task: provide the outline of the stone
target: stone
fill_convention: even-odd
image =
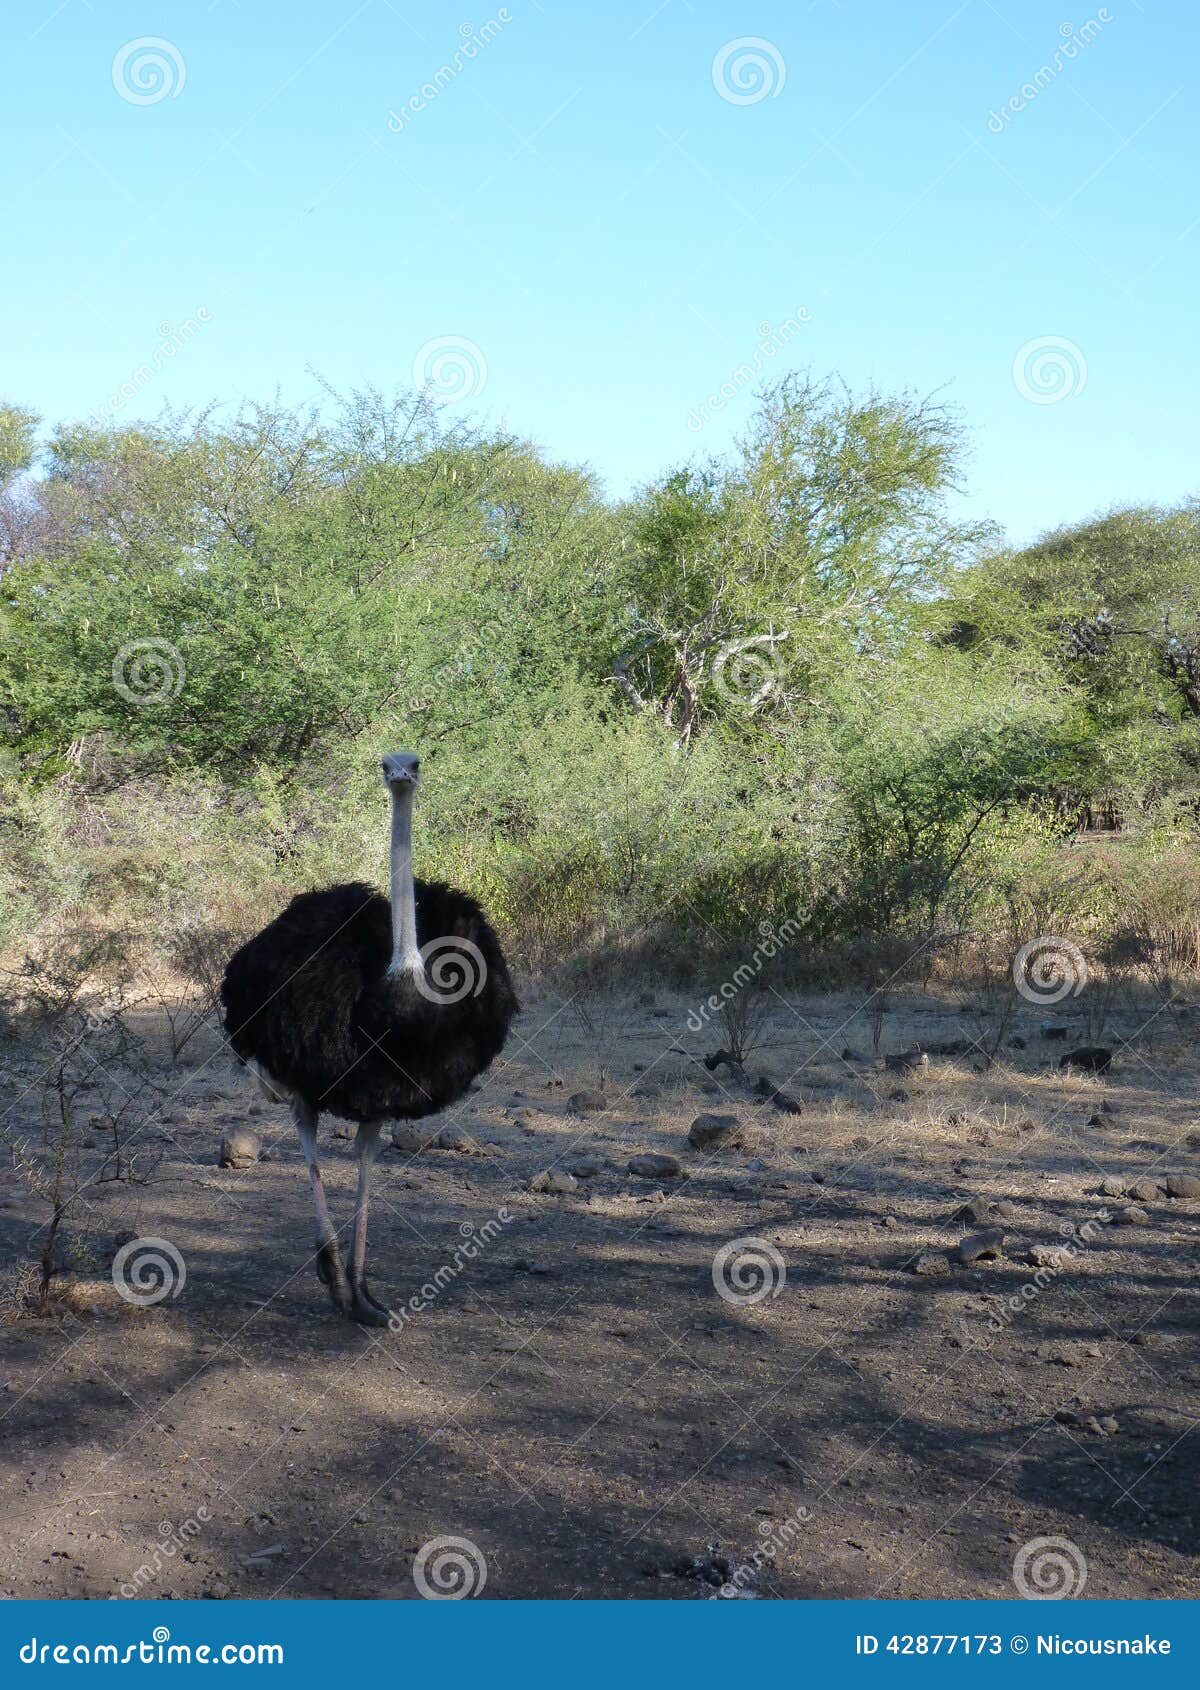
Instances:
[[[1018,1034],[1011,1037],[1008,1042],[1010,1048],[1017,1050],[1022,1050],[1026,1048],[1027,1042],[1024,1037]]]
[[[917,1048],[906,1052],[884,1056],[884,1070],[906,1077],[923,1068],[928,1066],[929,1058],[926,1052]]]
[[[669,1154],[655,1153],[644,1153],[632,1157],[628,1164],[628,1171],[635,1176],[648,1179],[668,1178],[678,1178],[683,1170],[677,1158]]]
[[[1155,1202],[1161,1200],[1165,1194],[1163,1185],[1151,1178],[1140,1178],[1127,1186],[1124,1195],[1139,1203]]]
[[[888,1094],[888,1101],[899,1103],[905,1103],[909,1101],[909,1093],[900,1087]]]
[[[563,1170],[551,1169],[537,1174],[530,1182],[529,1188],[531,1192],[549,1194],[568,1194],[578,1190],[578,1181],[572,1174]]]
[[[602,1111],[607,1107],[606,1098],[600,1090],[582,1090],[572,1094],[567,1101],[567,1107],[570,1112],[580,1114]]]
[[[938,1276],[948,1274],[950,1270],[950,1263],[945,1255],[935,1252],[925,1252],[916,1258],[910,1265],[910,1271],[917,1275],[928,1276]]]
[[[409,1122],[395,1122],[392,1128],[391,1136],[393,1147],[405,1154],[416,1154],[426,1150],[433,1146],[436,1135],[426,1128]]]
[[[694,1118],[689,1128],[687,1141],[695,1149],[714,1149],[735,1144],[740,1134],[740,1124],[737,1115],[725,1113],[701,1113]]]
[[[1079,1047],[1063,1055],[1059,1062],[1059,1068],[1064,1070],[1068,1068],[1098,1073],[1107,1071],[1111,1065],[1113,1054],[1111,1050],[1104,1047]]]
[[[477,1140],[463,1128],[455,1126],[445,1126],[436,1136],[435,1147],[440,1150],[451,1151],[467,1154],[483,1154],[483,1149]]]
[[[357,1126],[354,1122],[342,1121],[337,1121],[334,1126],[332,1136],[337,1139],[353,1139],[357,1132]]]
[[[1112,1175],[1103,1179],[1100,1190],[1102,1195],[1113,1197],[1121,1197],[1125,1195],[1125,1181]]]
[[[965,1265],[972,1265],[985,1260],[992,1260],[1003,1256],[1005,1237],[1003,1230],[998,1228],[987,1228],[977,1233],[969,1235],[962,1240],[958,1247],[959,1260]]]
[[[1150,1216],[1144,1208],[1134,1204],[1118,1209],[1113,1216],[1113,1225],[1148,1225],[1150,1221]]]
[[[1052,1268],[1059,1266],[1063,1255],[1063,1245],[1057,1245],[1035,1244],[1028,1249],[1027,1258],[1030,1264],[1036,1267]]]
[[[1049,1020],[1042,1023],[1040,1029],[1041,1037],[1046,1040],[1064,1040],[1069,1032],[1066,1023]]]
[[[219,1154],[219,1166],[228,1168],[241,1169],[251,1166],[261,1158],[263,1144],[257,1135],[245,1129],[238,1129],[224,1137],[221,1142]]]
[[[863,1063],[867,1060],[865,1056],[850,1047],[846,1047],[842,1050],[840,1059],[844,1062]]]
[[[1167,1173],[1164,1182],[1167,1196],[1174,1199],[1200,1199],[1200,1177],[1184,1173]]]

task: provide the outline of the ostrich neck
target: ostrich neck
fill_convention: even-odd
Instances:
[[[423,973],[424,967],[417,941],[414,880],[412,865],[412,828],[413,794],[411,790],[393,793],[391,833],[391,911],[393,947],[388,974]]]

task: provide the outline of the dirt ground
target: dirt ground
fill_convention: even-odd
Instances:
[[[777,998],[748,1071],[768,1074],[803,1105],[791,1115],[698,1059],[724,1042],[685,996],[662,992],[581,1004],[531,995],[504,1058],[446,1123],[464,1128],[478,1148],[388,1152],[379,1163],[370,1237],[374,1292],[395,1309],[417,1300],[396,1331],[361,1329],[337,1317],[314,1271],[308,1181],[284,1109],[258,1099],[208,1028],[157,1075],[168,1096],[144,1110],[140,1132],[163,1153],[152,1184],[90,1187],[82,1271],[51,1318],[16,1317],[0,1329],[0,1590],[13,1597],[230,1596],[411,1598],[455,1574],[484,1597],[706,1598],[725,1585],[757,1597],[1015,1597],[1014,1563],[1043,1537],[1068,1539],[1068,1575],[1095,1597],[1197,1597],[1198,1202],[1151,1193],[1134,1225],[1101,1183],[1200,1170],[1200,1051],[1185,1012],[1107,1027],[1116,1058],[1108,1075],[1059,1074],[1058,1058],[1083,1032],[1073,1003],[1060,1005],[1069,1043],[1043,1041],[1032,1007],[1012,1026],[1027,1041],[981,1073],[968,1055],[938,1055],[909,1075],[882,1066],[883,1055],[971,1035],[958,1009],[934,996],[893,999],[876,1029],[851,998]],[[126,1233],[168,1240],[187,1273],[178,1294],[140,1308],[117,1296],[107,1264]],[[9,1265],[36,1253],[46,1210],[8,1164],[0,1172],[0,1246]],[[960,1204],[1000,1201],[1003,1256],[962,1266]],[[14,1056],[0,1080],[7,1129],[41,1132],[37,1078]],[[323,1123],[324,1167],[335,1219],[348,1224],[356,1175],[351,1145]],[[692,1118],[714,1109],[739,1116],[742,1144],[699,1152],[686,1143]],[[217,1168],[218,1142],[239,1124],[262,1136],[266,1158],[240,1171]],[[590,1155],[599,1169],[565,1193],[532,1193],[530,1179]],[[639,1178],[627,1162],[645,1151],[678,1156],[683,1177]],[[571,1094],[603,1083],[604,1108],[571,1109]],[[1058,1245],[1057,1263],[1039,1274],[1027,1251]]]

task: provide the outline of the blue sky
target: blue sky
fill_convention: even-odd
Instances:
[[[8,0],[0,68],[7,249],[0,275],[0,397],[33,405],[51,422],[111,407],[122,422],[174,406],[253,397],[315,398],[319,384],[411,386],[415,370],[445,384],[446,400],[531,437],[550,455],[593,465],[618,494],[695,455],[726,449],[752,415],[755,352],[765,378],[803,367],[862,386],[936,392],[962,411],[972,439],[967,508],[997,518],[1016,541],[1120,502],[1175,501],[1195,492],[1200,345],[1194,322],[1198,259],[1196,68],[1200,7],[1131,0],[1073,10],[1029,0],[802,1],[613,0],[607,4],[470,0],[457,9],[416,0]]]

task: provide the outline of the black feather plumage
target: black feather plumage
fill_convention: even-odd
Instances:
[[[387,977],[393,942],[388,901],[365,884],[351,883],[297,896],[278,917],[234,954],[228,965],[221,990],[225,1030],[238,1057],[258,1063],[272,1079],[325,1112],[354,1121],[421,1117],[438,1112],[459,1097],[502,1049],[518,1003],[498,940],[475,899],[441,883],[415,882],[417,940],[427,959],[429,997],[407,976]],[[470,971],[469,989],[455,999],[459,968]]]

